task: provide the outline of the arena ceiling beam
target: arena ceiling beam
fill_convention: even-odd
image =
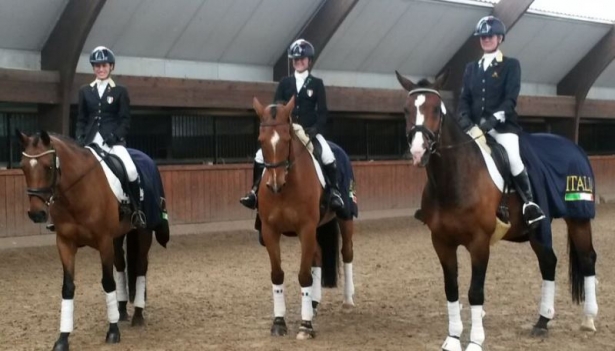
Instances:
[[[129,88],[132,106],[207,109],[252,110],[252,97],[256,96],[263,101],[269,101],[275,89],[276,82],[248,82],[151,77],[125,76],[117,75],[116,80]],[[60,83],[60,74],[56,71],[36,71],[5,69],[0,69],[0,101],[18,103],[58,104],[62,101]],[[335,112],[346,112],[360,114],[374,114],[375,119],[380,114],[400,114],[407,94],[401,89],[376,89],[327,86],[329,110]],[[517,112],[522,116],[531,116],[548,118],[559,117],[572,119],[575,115],[575,98],[571,96],[519,96]],[[594,118],[615,119],[615,100],[586,100],[584,106],[585,114]],[[77,104],[78,87],[91,81],[91,75],[78,73],[74,77],[69,96],[70,103]],[[443,96],[449,107],[453,101],[452,92],[444,91]]]
[[[595,82],[601,74],[615,58],[615,24],[608,33],[577,63],[564,77],[557,85],[557,94],[574,96],[576,101],[572,139],[578,143],[580,117],[583,114],[594,117],[593,112],[586,105],[586,98],[589,91]]]
[[[470,36],[466,41],[444,66],[439,72],[438,75],[449,69],[449,76],[444,88],[446,90],[454,91],[456,97],[461,89],[462,79],[466,64],[471,61],[476,60],[480,57],[481,51],[480,46],[474,37]],[[509,32],[510,30],[528,9],[534,0],[502,0],[494,6],[492,14],[502,20]]]
[[[314,59],[316,61],[319,55],[342,22],[358,2],[358,0],[324,0],[324,2],[317,11],[304,26],[300,32],[296,36],[294,40],[298,38],[302,38],[309,41],[314,45],[316,52]],[[273,80],[278,81],[289,74],[289,63],[286,50],[285,50],[275,64],[273,71]]]
[[[41,108],[43,117],[42,124],[47,129],[67,134],[69,130],[70,96],[70,92],[80,54],[91,29],[104,5],[107,0],[69,0],[41,51],[41,66],[43,70],[55,71],[59,73],[59,91],[60,101],[56,104]]]

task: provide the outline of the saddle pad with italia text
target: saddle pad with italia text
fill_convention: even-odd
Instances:
[[[547,218],[542,221],[537,234],[544,245],[551,247],[551,232],[550,219],[564,217],[568,218],[591,219],[595,217],[595,196],[594,175],[588,157],[582,149],[571,141],[558,135],[539,133],[533,134],[519,133],[520,153],[529,175],[532,185],[534,200],[543,210]]]

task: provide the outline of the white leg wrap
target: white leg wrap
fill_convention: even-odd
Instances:
[[[320,303],[322,295],[322,286],[321,282],[322,276],[322,271],[321,267],[312,267],[312,277],[313,281],[312,288],[312,300],[317,302]]]
[[[284,291],[284,284],[280,285],[272,285],[273,294],[274,308],[274,317],[285,317],[286,309]]]
[[[461,319],[460,310],[461,312],[461,307],[459,301],[453,302],[447,302],[448,307],[449,329],[449,336],[460,337],[462,333],[463,329],[463,325]]]
[[[109,323],[117,323],[119,320],[119,314],[118,303],[116,293],[116,291],[112,291],[111,293],[106,293],[106,299],[108,318]]]
[[[596,317],[598,312],[598,307],[596,297],[596,280],[595,276],[584,277],[584,289],[585,295],[584,312],[586,316]]]
[[[353,270],[353,263],[344,263],[344,277],[345,281],[344,290],[344,304],[354,305],[353,299],[354,293]]]
[[[128,301],[127,283],[126,276],[126,272],[124,271],[121,272],[115,271],[114,272],[116,284],[117,298],[118,301],[124,302]]]
[[[145,299],[146,281],[146,277],[144,276],[138,276],[136,280],[135,296],[134,305],[135,307],[144,308],[145,306]]]
[[[313,317],[313,315],[311,287],[303,287],[301,288],[302,304],[301,311],[302,321],[312,321]]]
[[[542,294],[539,313],[542,316],[549,319],[553,319],[555,311],[554,308],[555,286],[555,281],[549,281],[543,280],[542,285]]]
[[[471,316],[472,324],[471,328],[470,341],[478,346],[482,345],[485,339],[485,335],[483,325],[483,317],[484,313],[482,304],[477,306],[471,306]],[[469,345],[467,350],[470,350]]]
[[[74,303],[74,299],[67,300],[63,299],[61,306],[61,314],[60,333],[71,333],[73,330],[73,325]]]

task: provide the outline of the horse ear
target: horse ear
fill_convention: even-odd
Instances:
[[[292,112],[295,106],[295,95],[293,95],[288,102],[285,107],[285,112],[287,112],[289,117],[290,123],[292,123]]]
[[[396,70],[395,72],[398,80],[399,82],[406,91],[410,91],[414,89],[416,86],[414,83],[407,78],[402,75]]]
[[[25,148],[27,146],[29,138],[26,134],[22,133],[20,130],[16,128],[15,130],[15,134],[23,147]]]
[[[446,69],[441,75],[436,78],[436,80],[433,85],[433,89],[437,90],[441,90],[443,88],[447,81],[449,75],[450,69]]]
[[[51,143],[51,140],[49,135],[45,130],[41,130],[40,135],[41,140],[42,140],[44,145],[47,146]]]
[[[256,97],[253,97],[253,107],[256,112],[258,116],[258,117],[262,119],[264,112],[264,107]]]

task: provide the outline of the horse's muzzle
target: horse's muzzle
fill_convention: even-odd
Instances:
[[[47,221],[47,212],[43,210],[38,210],[40,211],[28,211],[28,215],[31,220],[35,223],[43,223]]]

